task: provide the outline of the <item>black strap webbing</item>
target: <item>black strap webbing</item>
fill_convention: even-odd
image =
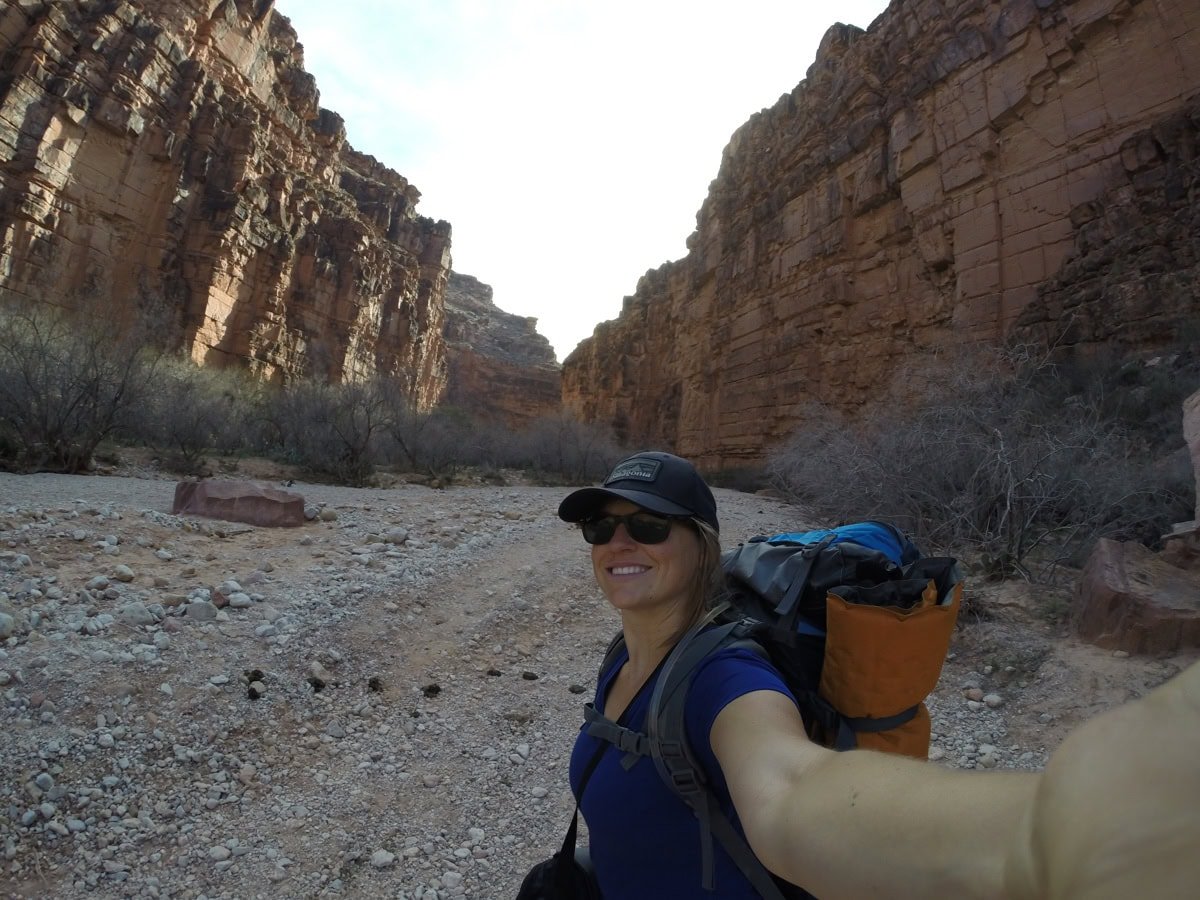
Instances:
[[[686,737],[686,705],[687,689],[700,662],[718,649],[744,639],[745,626],[740,622],[733,622],[704,631],[690,632],[679,643],[668,660],[651,699],[646,719],[651,755],[660,774],[693,811],[700,824],[702,883],[705,890],[716,891],[712,840],[714,835],[742,873],[764,900],[784,900],[783,895],[769,873],[721,810],[703,778],[701,765],[692,755]]]

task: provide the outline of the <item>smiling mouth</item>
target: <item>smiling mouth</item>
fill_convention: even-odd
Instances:
[[[649,570],[646,566],[627,565],[613,567],[609,570],[612,575],[628,575],[639,574]]]

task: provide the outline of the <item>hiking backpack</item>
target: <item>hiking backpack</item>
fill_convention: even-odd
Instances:
[[[729,647],[744,647],[769,659],[796,698],[807,733],[813,741],[838,750],[864,747],[927,759],[930,739],[930,718],[923,701],[937,683],[961,602],[962,578],[954,558],[924,556],[902,532],[885,522],[861,522],[823,530],[756,537],[721,556],[728,590],[724,603],[685,635],[666,658],[650,700],[645,733],[632,731],[607,719],[590,704],[584,709],[588,733],[624,750],[626,768],[642,756],[650,756],[664,781],[693,810],[700,823],[702,884],[714,891],[712,841],[715,837],[762,897],[773,900],[812,896],[770,874],[721,811],[687,742],[684,722],[687,694],[695,670],[706,656]],[[624,649],[623,635],[616,635],[600,668],[605,673]]]

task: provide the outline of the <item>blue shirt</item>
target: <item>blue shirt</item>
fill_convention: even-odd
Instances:
[[[590,853],[605,900],[759,900],[759,896],[714,837],[714,892],[703,890],[699,823],[691,809],[662,780],[651,758],[642,756],[628,771],[621,766],[622,751],[610,744],[588,782],[580,808],[588,827]],[[716,717],[729,702],[752,691],[773,690],[792,697],[778,672],[766,660],[745,649],[724,649],[701,662],[690,688],[685,713],[687,738],[726,817],[741,834],[742,829],[731,802],[723,775],[708,739]],[[601,742],[581,731],[570,758],[570,783],[577,797],[582,774]],[[645,733],[647,709],[657,673],[631,702],[621,721],[626,727]],[[597,683],[596,706],[603,711],[608,689],[628,655],[623,653]]]

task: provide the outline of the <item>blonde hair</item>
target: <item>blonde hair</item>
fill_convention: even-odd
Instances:
[[[690,594],[691,608],[680,629],[671,636],[668,646],[672,646],[680,640],[686,632],[718,606],[725,594],[725,580],[721,562],[721,546],[718,532],[706,523],[694,518],[686,520],[695,532],[699,543],[699,558],[693,577]]]

